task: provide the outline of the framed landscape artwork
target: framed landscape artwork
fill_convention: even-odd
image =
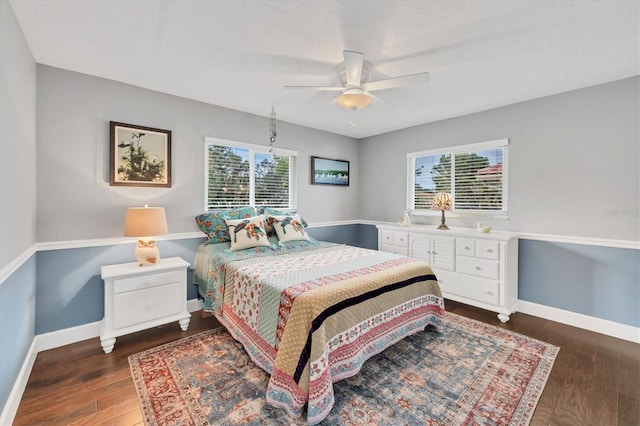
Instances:
[[[328,185],[349,186],[349,161],[329,159],[311,156],[311,183],[315,185]]]
[[[171,187],[171,131],[110,121],[110,186]]]

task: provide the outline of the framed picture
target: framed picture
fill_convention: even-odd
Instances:
[[[110,121],[110,186],[171,187],[171,131]]]
[[[330,159],[312,156],[311,159],[311,183],[315,185],[330,185],[349,186],[349,161]]]

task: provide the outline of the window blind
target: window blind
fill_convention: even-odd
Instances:
[[[283,149],[275,149],[275,153],[268,152],[268,147],[206,138],[205,149],[206,153],[205,169],[207,173],[205,185],[206,190],[205,201],[206,210],[212,210],[250,205],[278,208],[292,209],[296,208],[296,188],[295,184],[297,152]]]
[[[431,209],[431,204],[436,192],[449,192],[453,197],[453,211],[486,212],[507,213],[507,139],[461,146],[446,150],[434,150],[408,154],[408,209]]]

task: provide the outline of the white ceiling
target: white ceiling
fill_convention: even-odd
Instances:
[[[561,1],[519,0],[345,1],[275,0],[271,1],[221,0],[10,0],[36,62],[114,80],[266,117],[275,103],[278,120],[359,138],[615,80],[639,74],[639,0],[595,0]],[[377,101],[355,113],[330,103],[337,93],[282,89],[282,85],[337,85],[334,66],[342,61],[343,49],[361,51],[374,66],[371,81],[429,70],[430,82],[425,85],[375,92],[395,107]]]

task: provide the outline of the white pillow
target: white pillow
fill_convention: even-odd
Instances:
[[[230,248],[232,251],[236,251],[259,246],[271,246],[267,236],[262,215],[243,219],[225,219],[225,223],[228,225],[231,242]]]
[[[301,240],[309,240],[309,237],[304,228],[303,223],[299,215],[276,216],[268,215],[268,220],[273,226],[280,241],[283,242]]]

